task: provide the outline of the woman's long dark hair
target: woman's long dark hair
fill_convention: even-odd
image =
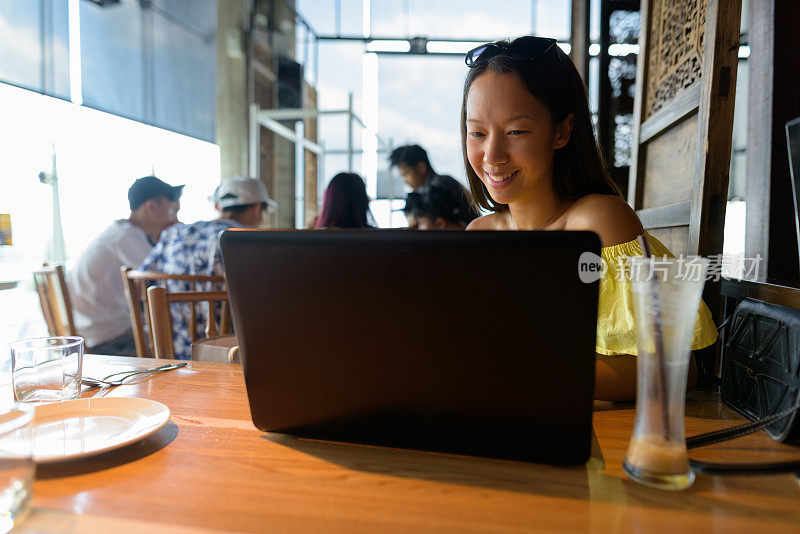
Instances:
[[[371,227],[370,220],[369,202],[364,181],[357,173],[342,172],[332,178],[324,194],[322,206],[315,223],[315,228],[364,228]]]
[[[570,197],[576,198],[593,193],[622,196],[619,186],[613,181],[594,137],[586,89],[580,76],[571,60],[558,46],[554,46],[549,52],[533,60],[516,60],[502,52],[470,69],[465,79],[462,102],[461,121],[462,153],[472,195],[479,206],[490,211],[505,211],[508,205],[496,203],[469,163],[466,144],[466,103],[471,85],[479,76],[488,71],[496,74],[513,74],[520,80],[530,93],[539,99],[549,111],[554,124],[560,124],[570,113],[574,114],[573,126],[569,142],[563,147],[555,151],[553,158],[553,183],[556,194],[561,198]]]

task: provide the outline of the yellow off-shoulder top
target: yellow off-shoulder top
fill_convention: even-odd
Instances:
[[[610,356],[626,354],[638,355],[632,288],[632,283],[627,276],[617,277],[620,258],[642,256],[643,253],[637,239],[628,242],[602,248],[601,255],[607,266],[606,274],[600,279],[596,350],[599,355]],[[705,303],[701,301],[692,342],[692,350],[707,347],[715,342],[718,334],[709,310]],[[653,256],[666,256],[673,257],[672,253],[657,239],[645,232]]]

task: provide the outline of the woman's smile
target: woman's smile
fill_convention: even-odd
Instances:
[[[485,175],[488,180],[486,182],[491,188],[503,188],[509,186],[517,176],[519,174],[519,170],[508,172],[498,173],[500,172],[484,170]]]

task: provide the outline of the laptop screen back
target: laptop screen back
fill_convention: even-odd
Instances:
[[[599,238],[590,232],[261,231],[236,230],[224,232],[221,242],[236,331],[239,342],[253,421],[258,428],[313,438],[558,463],[582,463],[588,458],[591,426],[598,285],[597,278],[579,272],[583,253],[600,254]]]

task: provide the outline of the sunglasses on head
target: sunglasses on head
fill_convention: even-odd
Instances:
[[[544,55],[556,46],[557,42],[555,39],[531,36],[525,36],[514,40],[510,43],[500,41],[481,45],[473,49],[466,53],[465,60],[466,65],[471,68],[475,67],[485,62],[498,55],[506,55],[516,60],[527,61],[536,59]]]

